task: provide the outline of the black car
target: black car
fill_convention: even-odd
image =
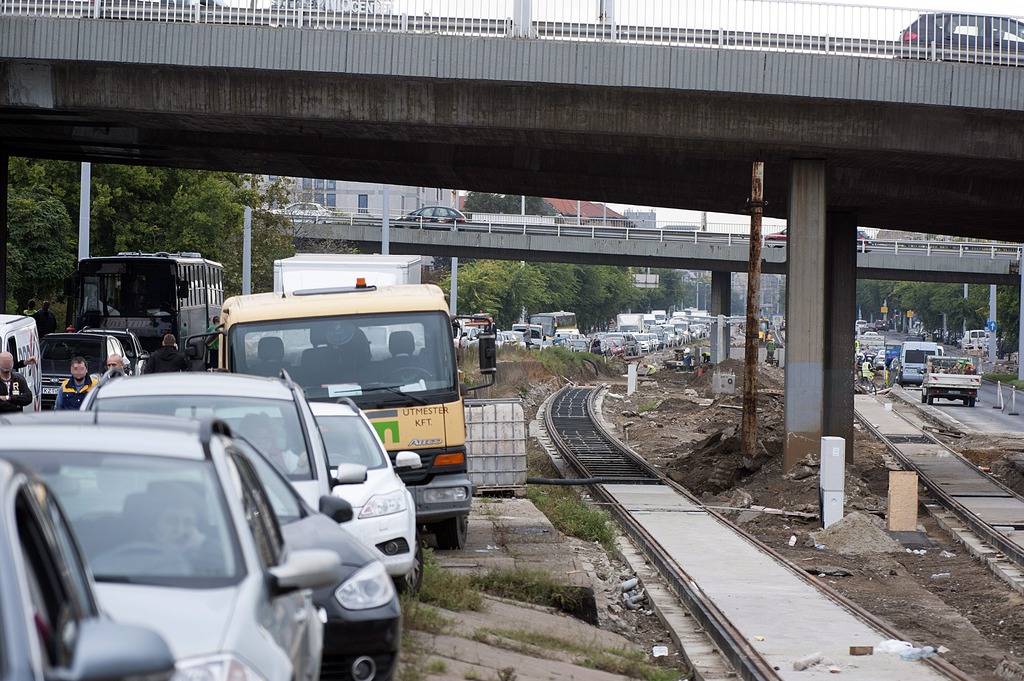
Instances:
[[[905,50],[900,56],[933,59],[987,63],[1017,63],[1024,58],[1024,22],[1012,18],[968,13],[944,12],[923,14],[901,33],[901,43],[914,51]]]
[[[73,358],[80,356],[86,360],[89,374],[102,375],[106,369],[106,358],[113,353],[126,357],[126,350],[118,338],[109,334],[80,332],[78,333],[59,333],[49,334],[40,340],[42,367],[42,406],[44,410],[52,409],[62,382],[71,376],[70,363]]]
[[[442,206],[428,206],[416,210],[398,219],[398,223],[417,224],[429,228],[437,224],[444,224],[451,225],[453,229],[459,224],[467,223],[467,217],[461,212],[453,208]]]
[[[0,457],[0,517],[10,521],[0,524],[0,647],[3,662],[0,666],[0,681],[37,681],[41,679],[128,681],[132,679],[167,680],[175,673],[174,658],[165,641],[156,633],[143,627],[113,623],[101,613],[77,542],[59,504],[43,481],[18,464]]]
[[[395,675],[401,637],[401,610],[397,595],[383,566],[372,553],[338,523],[352,519],[352,507],[340,497],[323,497],[320,510],[330,514],[331,518],[311,508],[276,467],[261,454],[252,457],[257,474],[267,491],[288,545],[294,549],[332,549],[342,558],[343,575],[340,584],[314,591],[313,600],[325,622],[321,672],[321,681],[345,681],[352,679],[386,681]],[[338,507],[325,509],[325,499],[331,499]]]
[[[127,375],[141,375],[146,361],[150,353],[144,350],[136,334],[126,329],[109,329],[85,327],[78,333],[92,333],[113,336],[121,342],[125,352],[122,356],[125,361]]]

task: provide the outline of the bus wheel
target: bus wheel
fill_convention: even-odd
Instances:
[[[461,515],[443,521],[434,525],[435,536],[438,549],[445,550],[460,550],[465,546],[468,535],[468,515]]]

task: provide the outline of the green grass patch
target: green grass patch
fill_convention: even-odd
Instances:
[[[403,616],[403,630],[420,631],[432,634],[439,634],[452,624],[451,620],[447,618],[437,609],[421,602],[413,594],[404,594],[399,598]]]
[[[424,573],[418,599],[423,603],[458,612],[469,610],[478,611],[483,608],[483,596],[472,584],[472,578],[468,575],[459,575],[444,570],[436,559],[432,550],[426,549],[424,553]]]
[[[637,413],[642,413],[656,409],[661,404],[662,400],[656,400],[640,406],[637,410]]]
[[[537,359],[550,373],[557,375],[575,374],[580,371],[589,370],[593,376],[593,368],[589,362],[595,362],[603,363],[603,358],[588,353],[574,352],[560,346],[556,346],[533,352]]]
[[[990,373],[983,375],[985,379],[1002,382],[1004,384],[1011,385],[1017,388],[1024,388],[1024,381],[1017,380],[1017,375],[1008,373]]]
[[[436,675],[443,674],[448,671],[448,665],[442,660],[432,660],[425,666],[425,672],[429,675]]]
[[[580,609],[583,603],[583,596],[578,588],[557,583],[546,571],[522,568],[507,570],[496,570],[473,578],[472,582],[475,587],[488,594],[512,600],[557,608],[566,612],[574,612]]]
[[[599,542],[606,551],[611,552],[615,549],[615,529],[607,512],[587,506],[570,488],[553,486],[547,487],[532,485],[527,487],[527,496],[549,519],[555,528],[564,534],[585,540]]]
[[[494,628],[482,628],[474,632],[474,639],[492,645],[520,652],[537,649],[559,651],[572,655],[576,664],[589,668],[648,681],[675,681],[685,675],[681,675],[679,670],[655,665],[647,661],[645,656],[642,652],[605,648],[597,648],[592,645],[537,632],[532,632]]]

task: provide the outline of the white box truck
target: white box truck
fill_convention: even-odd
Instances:
[[[620,314],[616,316],[616,330],[620,332],[638,333],[642,332],[644,327],[643,323],[644,315],[640,314]]]
[[[363,278],[366,285],[379,287],[402,284],[421,284],[421,256],[394,255],[338,254],[298,254],[292,257],[274,261],[274,290],[277,294],[302,290],[332,289],[355,286],[357,278]]]

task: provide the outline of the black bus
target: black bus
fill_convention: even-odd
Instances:
[[[144,350],[152,352],[159,348],[166,332],[174,334],[183,350],[182,340],[187,336],[204,332],[213,316],[219,315],[223,300],[223,269],[222,264],[205,259],[197,252],[166,253],[121,252],[114,256],[93,257],[80,260],[69,296],[75,302],[68,309],[75,328],[128,329],[137,335]]]

